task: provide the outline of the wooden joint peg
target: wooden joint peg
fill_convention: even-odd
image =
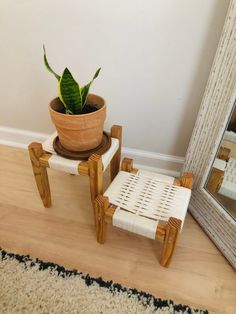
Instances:
[[[181,186],[189,189],[192,189],[193,184],[193,180],[194,178],[192,173],[190,172],[186,172],[184,173],[183,173],[180,179]]]
[[[170,217],[166,225],[166,229],[164,239],[163,247],[162,251],[160,264],[165,267],[168,267],[171,261],[176,244],[178,236],[180,231],[182,221],[178,219],[173,217]]]
[[[42,146],[42,144],[40,143],[32,142],[28,147],[29,154],[35,179],[40,196],[45,207],[47,208],[51,206],[51,196],[50,189],[47,172],[47,168],[42,166],[40,162],[40,158],[44,153]]]
[[[122,127],[118,125],[113,125],[111,129],[111,137],[119,140],[119,147],[117,151],[113,157],[110,164],[110,176],[112,182],[113,180],[119,171],[120,165],[121,154],[122,136]]]
[[[94,154],[92,155],[91,155],[88,161],[88,166],[89,170],[88,172],[90,184],[90,188],[91,198],[93,205],[95,200],[98,195],[103,193],[103,171],[102,158],[100,155]]]
[[[109,206],[109,203],[108,198],[101,195],[98,195],[98,196],[95,201],[95,220],[96,234],[97,242],[101,244],[102,244],[105,242],[106,232],[106,228],[105,213]]]

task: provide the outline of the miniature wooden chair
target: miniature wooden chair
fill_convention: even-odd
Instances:
[[[101,156],[95,155],[91,156],[88,161],[71,160],[57,155],[52,146],[53,141],[57,134],[55,133],[48,139],[43,144],[34,142],[29,145],[28,149],[36,182],[40,196],[45,207],[51,207],[51,197],[49,181],[48,182],[47,168],[50,168],[66,172],[71,174],[89,176],[91,198],[93,203],[98,194],[103,194],[102,174],[110,164],[110,171],[111,181],[115,177],[119,170],[121,152],[122,130],[121,126],[114,125],[111,129],[111,146],[108,151]],[[100,162],[98,168],[98,158]]]
[[[133,160],[125,158],[122,163],[121,170],[117,175],[104,194],[97,197],[95,201],[95,222],[97,241],[101,244],[105,242],[106,232],[106,224],[111,223],[115,226],[146,237],[163,241],[163,247],[160,264],[163,266],[168,267],[172,257],[178,236],[182,228],[190,199],[193,180],[193,175],[190,173],[184,173],[180,179],[145,171],[141,171],[133,168]],[[97,158],[97,165],[101,164],[101,159]]]

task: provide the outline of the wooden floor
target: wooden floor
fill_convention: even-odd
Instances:
[[[101,245],[96,243],[94,234],[92,210],[89,200],[88,183],[87,177],[73,176],[51,170],[49,170],[53,205],[51,209],[45,209],[42,205],[35,184],[26,150],[0,146],[0,246],[11,252],[22,254],[29,254],[40,259],[57,263],[69,268],[75,268],[94,276],[101,276],[107,280],[111,279],[124,285],[146,291],[162,298],[172,299],[176,302],[186,304],[196,308],[206,308],[212,313],[222,314],[227,313],[236,314],[236,273],[190,215],[188,216],[176,250],[175,255],[169,269],[162,268],[157,261],[160,253],[160,246],[152,240],[130,234],[111,227],[108,230],[107,244]]]

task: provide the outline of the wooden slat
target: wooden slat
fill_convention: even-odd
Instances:
[[[89,158],[88,162],[89,170],[89,175],[90,187],[91,199],[94,207],[94,202],[98,195],[101,194],[102,196],[103,192],[103,169],[102,160],[101,156],[94,154]]]
[[[119,140],[119,147],[117,151],[113,157],[110,164],[110,173],[111,181],[113,180],[119,171],[120,167],[121,152],[122,138],[122,127],[117,125],[113,125],[111,129],[111,137],[115,138]]]

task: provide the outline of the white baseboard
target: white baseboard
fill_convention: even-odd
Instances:
[[[135,149],[127,147],[122,147],[122,155],[134,159],[136,167],[141,168],[148,170],[178,177],[184,162],[184,157],[172,156],[143,150]],[[15,147],[22,148],[26,149],[29,144],[34,141],[43,142],[49,135],[44,133],[34,132],[29,131],[20,129],[12,128],[2,126],[0,129],[0,144]]]

